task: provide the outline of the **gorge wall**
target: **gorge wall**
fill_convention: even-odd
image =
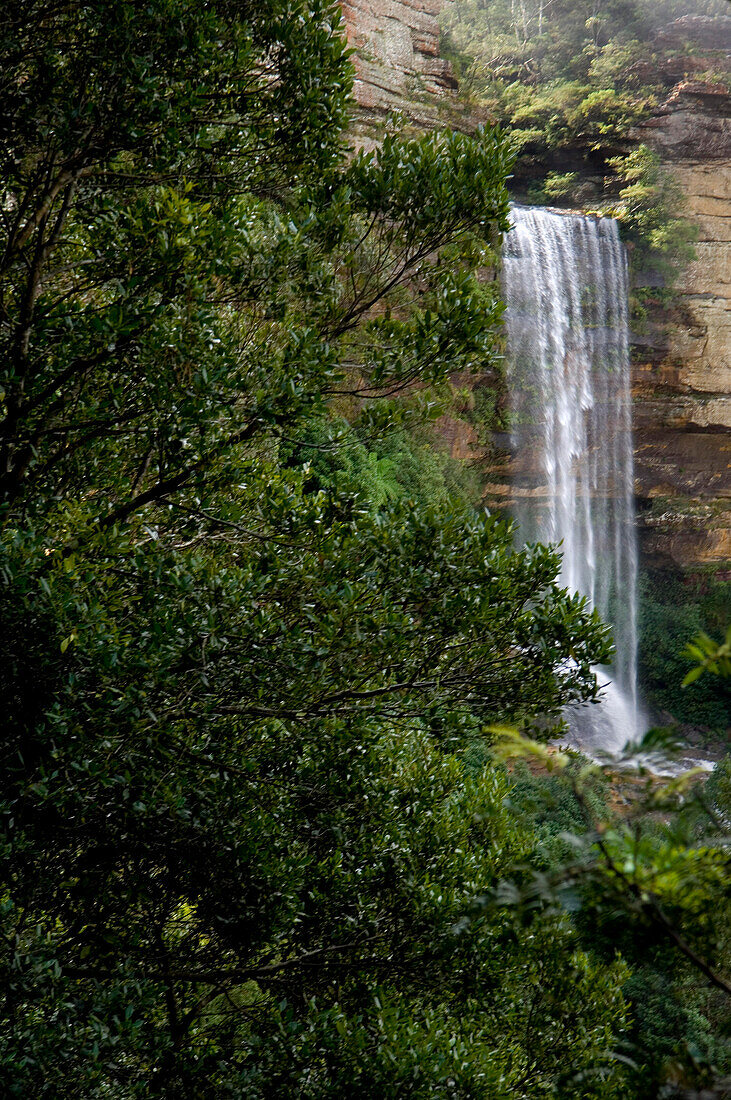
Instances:
[[[343,0],[342,9],[349,43],[354,51],[355,80],[354,91],[357,109],[352,125],[360,145],[377,141],[390,115],[401,114],[405,124],[419,130],[430,129],[440,126],[460,126],[468,113],[456,95],[458,85],[449,63],[439,56],[439,15],[444,0]]]
[[[676,84],[664,105],[629,137],[653,147],[676,178],[687,202],[686,215],[698,225],[697,258],[682,272],[672,308],[657,303],[646,325],[633,333],[633,391],[635,406],[635,468],[642,554],[648,566],[731,572],[731,167],[731,98],[727,85],[701,81],[712,53],[716,71],[724,55],[731,76],[731,18],[713,19],[691,16],[674,22],[664,32],[668,46],[684,42],[684,56],[668,62],[667,82]],[[438,16],[443,0],[347,0],[343,7],[349,39],[355,50],[357,112],[353,126],[359,145],[377,142],[390,115],[401,113],[403,125],[420,130],[446,125],[469,130],[485,118],[459,104],[456,81],[448,63],[439,57]],[[506,440],[497,436],[489,457],[467,412],[442,418],[441,433],[453,456],[482,464],[488,505],[501,508],[510,503],[514,475],[530,458],[498,450]],[[494,379],[455,378],[455,387],[476,395]]]
[[[651,564],[670,563],[688,569],[731,566],[731,99],[727,86],[686,80],[678,84],[659,113],[639,127],[635,136],[656,150],[678,181],[686,202],[685,214],[697,225],[696,257],[681,274],[672,309],[655,311],[647,331],[634,333],[636,476],[643,550]],[[731,21],[716,21],[726,36],[726,46],[731,51]]]

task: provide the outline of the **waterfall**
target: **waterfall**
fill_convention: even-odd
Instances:
[[[611,670],[597,670],[604,689],[600,706],[576,709],[568,718],[573,735],[583,747],[616,751],[638,734],[636,589],[637,557],[633,494],[633,464],[628,325],[628,281],[626,255],[614,219],[552,212],[543,208],[512,208],[514,227],[505,240],[503,270],[508,346],[508,381],[511,397],[516,474],[514,479],[515,513],[524,541],[562,542],[561,584],[584,595],[612,627],[617,656]]]

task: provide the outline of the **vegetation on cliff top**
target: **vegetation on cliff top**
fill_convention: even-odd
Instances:
[[[462,93],[480,101],[502,121],[511,122],[515,139],[523,152],[537,157],[566,150],[592,156],[593,164],[600,165],[607,152],[624,145],[630,124],[654,104],[687,72],[706,78],[725,71],[726,58],[720,53],[715,61],[712,47],[705,45],[708,70],[698,73],[690,42],[680,33],[663,36],[672,20],[685,16],[729,15],[725,0],[703,0],[691,5],[685,0],[562,0],[457,0],[446,8],[443,19],[445,53],[453,59],[460,77]]]
[[[695,79],[719,80],[728,77],[728,59],[705,43],[699,62],[681,29],[668,36],[668,24],[678,17],[728,15],[725,0],[707,0],[691,5],[684,0],[551,0],[457,0],[446,8],[443,18],[443,49],[456,68],[462,94],[487,108],[493,117],[508,126],[519,153],[515,171],[516,194],[530,202],[599,208],[617,217],[633,250],[632,265],[641,285],[649,276],[657,299],[657,284],[670,287],[680,268],[692,255],[693,228],[682,218],[682,200],[654,154],[644,146],[634,149],[629,137],[634,125],[663,102],[672,86],[689,74]],[[640,291],[633,302],[635,319],[641,319],[648,293]]]

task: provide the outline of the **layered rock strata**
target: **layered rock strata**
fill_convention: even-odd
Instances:
[[[353,124],[354,133],[360,144],[376,141],[389,116],[401,115],[406,125],[417,130],[433,129],[442,125],[472,131],[484,118],[478,113],[459,103],[456,93],[458,85],[450,64],[439,56],[439,14],[444,0],[343,0],[342,7],[348,40],[354,51],[355,80],[354,91],[357,108]]]
[[[634,358],[637,493],[642,506],[641,527],[643,549],[650,562],[690,568],[731,566],[731,100],[727,86],[687,80],[679,83],[661,110],[639,128],[636,137],[657,150],[679,184],[686,201],[685,215],[697,225],[696,259],[682,272],[671,312],[658,312],[647,332],[634,334]],[[731,18],[726,29],[731,43]]]

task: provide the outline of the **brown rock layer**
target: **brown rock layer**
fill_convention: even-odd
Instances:
[[[355,51],[353,59],[356,72],[354,91],[357,108],[353,126],[356,137],[362,145],[375,140],[388,117],[396,113],[402,114],[407,125],[417,130],[431,129],[446,125],[465,130],[473,130],[483,119],[479,113],[466,110],[456,97],[457,81],[448,62],[439,57],[439,32],[438,17],[444,0],[341,0],[348,41]]]
[[[685,51],[689,43],[708,57],[718,53],[724,53],[731,50],[731,16],[713,16],[687,15],[677,19],[655,34],[654,45],[661,50],[678,50]]]
[[[686,215],[697,225],[696,259],[681,273],[675,305],[669,315],[659,316],[649,332],[635,336],[634,353],[636,464],[637,491],[643,508],[641,519],[642,548],[650,561],[674,563],[684,568],[726,565],[731,559],[731,97],[726,86],[684,81],[678,85],[657,115],[638,128],[637,137],[657,150],[676,178],[686,199]]]

